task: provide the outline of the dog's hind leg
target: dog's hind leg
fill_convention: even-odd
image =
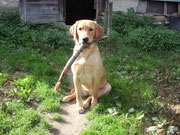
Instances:
[[[86,110],[90,105],[92,100],[92,96],[89,96],[83,104],[83,106]]]
[[[76,96],[74,88],[71,90],[71,95],[67,96],[64,97],[62,101],[64,102],[68,102],[76,98]]]
[[[108,82],[106,85],[99,90],[98,97],[99,98],[104,95],[106,95],[110,93],[111,89],[111,86]]]

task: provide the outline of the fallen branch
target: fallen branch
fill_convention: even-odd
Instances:
[[[66,64],[58,80],[54,89],[56,92],[58,90],[61,85],[62,81],[63,81],[65,76],[73,63],[79,55],[83,50],[91,45],[92,44],[84,44],[79,48],[81,49],[77,50],[75,54],[71,56],[71,57]],[[103,37],[102,37],[98,39],[95,39],[91,42],[96,42],[107,39],[109,37],[105,36]]]

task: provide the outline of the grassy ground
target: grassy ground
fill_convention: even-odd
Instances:
[[[52,126],[47,123],[48,119],[44,118],[44,112],[51,113],[51,119],[58,121],[62,120],[60,113],[61,109],[60,102],[64,92],[63,93],[62,89],[67,89],[68,83],[66,79],[62,88],[58,93],[53,92],[53,88],[58,78],[61,69],[69,58],[71,54],[72,50],[66,45],[71,44],[66,35],[66,29],[61,26],[57,25],[49,26],[51,25],[37,25],[23,24],[19,22],[19,16],[15,13],[4,13],[0,19],[0,101],[1,105],[0,114],[0,134],[8,135],[43,134],[47,134],[48,132],[54,130]]]
[[[179,40],[176,36],[180,34],[179,32],[172,31],[163,26],[158,26],[154,25],[154,18],[142,17],[137,17],[133,10],[129,10],[127,14],[118,13],[113,16],[113,26],[110,40],[100,43],[100,49],[107,72],[107,77],[108,81],[112,86],[112,90],[111,94],[104,97],[99,100],[99,104],[89,113],[88,117],[91,121],[87,129],[81,132],[82,135],[126,135],[159,134],[163,135],[168,134],[179,134],[180,126],[180,112],[177,110],[180,109],[180,97],[178,93],[180,89],[179,78],[180,73],[179,68],[180,65],[179,60],[180,56],[179,51],[180,44]],[[174,106],[177,106],[176,110]]]
[[[54,129],[44,117],[44,112],[51,113],[52,119],[58,121],[63,119],[60,115],[61,107],[59,103],[64,93],[63,89],[67,89],[68,83],[66,79],[63,86],[58,93],[53,93],[53,88],[58,78],[59,72],[66,62],[72,53],[71,42],[66,35],[66,29],[58,25],[33,25],[20,23],[17,15],[13,13],[7,13],[1,15],[0,22],[0,100],[1,104],[0,117],[0,134],[16,135],[23,134],[46,134]],[[178,126],[178,118],[173,109],[168,106],[169,103],[177,104],[179,101],[178,91],[179,87],[178,83],[179,79],[179,54],[178,50],[165,52],[155,51],[151,52],[147,52],[141,49],[126,45],[125,38],[113,31],[112,34],[112,39],[100,43],[99,45],[103,58],[104,65],[107,71],[107,80],[112,86],[112,91],[110,95],[105,96],[99,100],[99,104],[91,111],[89,112],[88,117],[91,121],[86,130],[82,131],[81,135],[131,135],[136,134],[140,135],[145,134],[158,134],[159,131],[161,134],[176,132],[176,126]]]
[[[164,98],[160,93],[164,93],[158,86],[162,84],[167,84],[167,88],[173,86],[173,88],[178,87],[178,80],[177,80],[179,72],[179,63],[178,61],[179,57],[178,52],[171,52],[164,54],[165,53],[155,52],[151,53],[145,52],[140,49],[134,48],[129,46],[125,46],[122,39],[114,40],[113,38],[112,40],[101,43],[100,49],[102,53],[104,64],[107,70],[107,78],[109,82],[112,86],[112,91],[110,95],[104,97],[99,100],[99,104],[90,112],[88,118],[92,120],[90,124],[86,130],[82,131],[82,135],[97,135],[95,134],[104,135],[129,135],[138,134],[138,135],[151,133],[155,134],[168,132],[173,124],[171,122],[172,118],[176,116],[175,114],[170,117],[167,117],[171,110],[166,109],[167,104],[158,99]],[[170,92],[171,96],[178,96],[178,89],[170,89],[173,90]],[[171,101],[173,101],[177,104],[179,101],[178,99],[173,97]],[[175,118],[177,121],[178,117]]]

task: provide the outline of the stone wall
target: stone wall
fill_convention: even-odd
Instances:
[[[0,0],[0,8],[18,8],[18,6],[19,0]]]
[[[113,2],[113,11],[122,11],[127,12],[128,9],[132,8],[136,11],[137,10],[138,2],[140,0],[112,0]]]

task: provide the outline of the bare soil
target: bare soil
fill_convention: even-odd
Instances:
[[[50,124],[52,124],[55,129],[51,134],[56,135],[79,135],[80,131],[85,128],[89,121],[88,120],[86,117],[86,112],[83,114],[79,114],[77,110],[76,109],[76,102],[75,100],[68,103],[61,103],[62,107],[61,117],[62,116],[64,120],[65,121],[61,122],[51,121]],[[72,74],[70,70],[67,75],[68,77],[69,83],[70,83],[69,87],[72,88],[74,87],[72,78]]]

